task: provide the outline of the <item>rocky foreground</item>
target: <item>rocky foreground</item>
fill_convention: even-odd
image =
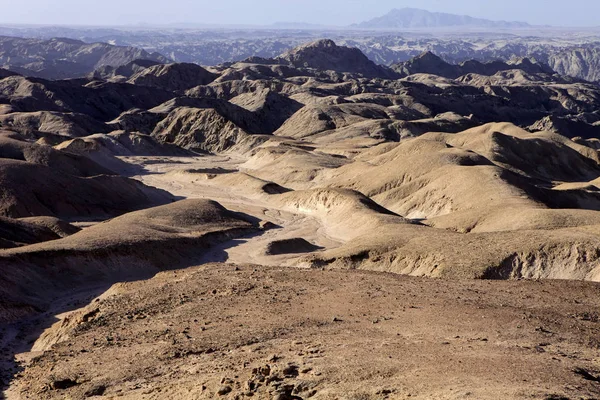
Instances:
[[[212,264],[201,267],[162,273],[147,281],[117,284],[92,303],[45,331],[35,345],[27,369],[20,373],[13,390],[25,399],[103,398],[150,399],[270,398],[277,399],[399,399],[420,398],[457,399],[540,398],[544,399],[595,398],[600,394],[596,373],[600,330],[598,323],[598,285],[573,282],[512,282],[442,281],[360,272],[322,271]]]
[[[52,81],[6,72],[0,82],[0,346],[5,396],[12,399],[79,398],[186,398],[371,399],[438,398],[591,399],[600,397],[600,375],[598,310],[600,271],[599,86],[562,75],[535,61],[448,64],[429,52],[392,68],[375,64],[359,51],[325,40],[307,44],[273,58],[253,57],[242,62],[209,67],[135,60],[116,68],[104,66],[85,79]]]

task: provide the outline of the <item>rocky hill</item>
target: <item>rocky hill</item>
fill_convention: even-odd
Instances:
[[[584,45],[584,46],[568,48],[564,50],[548,56],[548,63],[558,72],[563,75],[573,76],[596,82],[600,81],[600,50],[597,45]]]
[[[172,91],[185,90],[202,85],[207,85],[216,79],[216,75],[195,64],[182,64],[156,65],[150,66],[132,75],[128,82],[136,85],[157,87]]]
[[[386,68],[378,65],[368,59],[360,50],[343,46],[339,46],[331,40],[319,40],[298,47],[277,57],[278,61],[296,68],[310,68],[322,71],[331,70],[339,72],[344,72],[357,73],[367,77],[386,77],[390,78],[394,77],[394,73]]]
[[[480,75],[491,76],[503,71],[518,70],[528,74],[541,74],[552,75],[557,74],[549,66],[526,58],[513,60],[508,62],[496,61],[484,63],[475,60],[471,60],[458,64],[452,64],[448,63],[433,53],[428,51],[406,62],[396,64],[392,66],[395,71],[404,76],[422,73],[431,74],[452,79],[455,79],[468,74],[476,74]]]

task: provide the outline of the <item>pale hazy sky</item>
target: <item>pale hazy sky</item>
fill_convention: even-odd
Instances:
[[[281,21],[304,22],[332,25],[346,25],[382,15],[391,9],[409,6],[436,11],[470,15],[476,17],[504,20],[523,21],[538,25],[575,26],[600,26],[600,0],[404,0],[194,0],[0,0],[0,23],[63,24],[86,24],[115,25],[145,23],[160,24],[178,23],[239,24],[265,25]]]

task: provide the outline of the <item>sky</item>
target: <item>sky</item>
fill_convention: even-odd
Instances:
[[[412,7],[441,12],[446,12],[496,20],[522,21],[537,25],[567,26],[571,27],[600,26],[600,0],[504,0],[500,1],[482,0],[210,0],[0,0],[0,23],[7,24],[103,25],[156,24],[175,24],[180,23],[197,24],[266,25],[278,22],[301,22],[330,25],[347,25],[383,15],[394,8]]]

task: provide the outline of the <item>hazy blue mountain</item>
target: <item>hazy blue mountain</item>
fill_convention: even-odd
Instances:
[[[328,27],[324,25],[307,23],[303,22],[298,22],[281,21],[273,23],[269,27],[275,29],[280,29],[303,30],[312,30],[327,29]]]
[[[394,9],[385,15],[368,21],[353,25],[354,28],[367,29],[381,29],[436,28],[463,27],[492,28],[523,28],[531,26],[524,22],[517,22],[497,21],[475,18],[469,16],[435,12],[431,12],[424,10],[413,8],[403,8],[401,9]]]

